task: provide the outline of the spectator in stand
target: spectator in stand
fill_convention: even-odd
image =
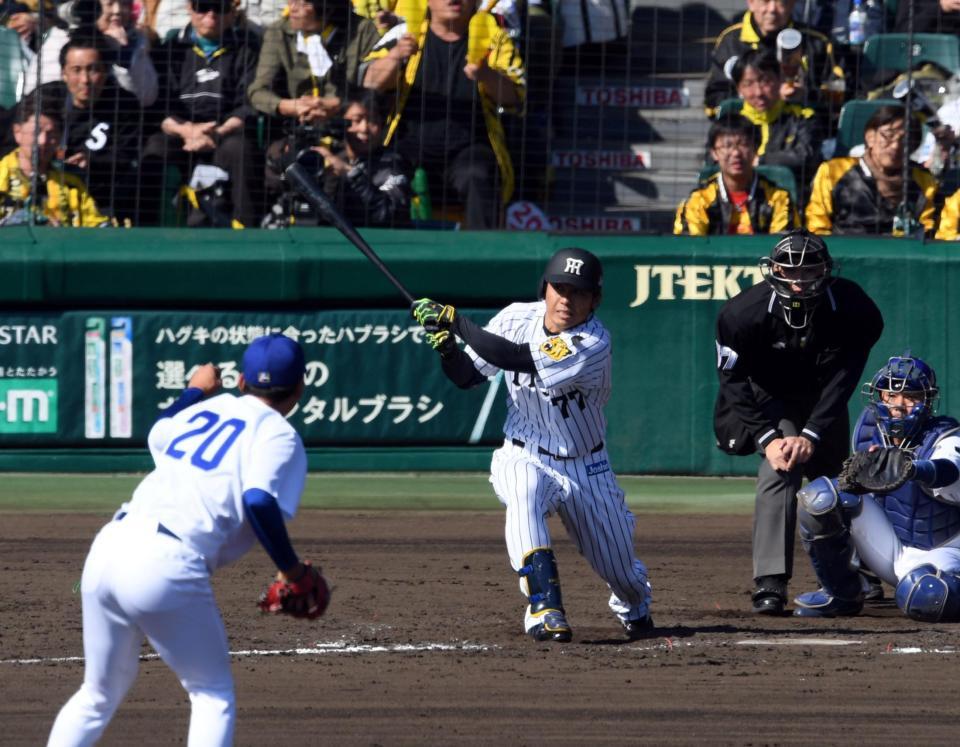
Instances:
[[[778,34],[786,28],[793,28],[802,33],[802,54],[798,77],[792,80],[784,79],[781,83],[781,95],[786,102],[826,108],[832,103],[838,103],[830,92],[843,83],[843,70],[835,63],[832,43],[827,36],[817,30],[792,22],[791,16],[796,0],[746,0],[747,10],[741,21],[726,28],[719,36],[712,54],[710,71],[705,93],[705,102],[709,115],[725,99],[735,96],[735,89],[727,76],[726,67],[731,58],[743,56],[750,49],[762,49],[776,56]]]
[[[938,229],[935,236],[936,239],[951,241],[955,241],[960,239],[960,189],[946,199],[941,212]]]
[[[142,158],[143,193],[148,209],[141,212],[142,222],[154,225],[159,218],[160,197],[166,165],[175,164],[188,179],[197,164],[212,164],[228,174],[233,225],[252,226],[255,218],[248,182],[253,172],[254,145],[246,136],[245,130],[253,112],[246,99],[246,90],[253,78],[258,49],[251,39],[234,25],[235,8],[231,0],[190,0],[191,22],[175,37],[167,41],[156,51],[155,59],[161,78],[159,105],[167,115],[161,123],[161,131],[149,136]]]
[[[444,204],[449,192],[464,205],[464,226],[469,229],[496,228],[501,224],[501,206],[510,200],[514,187],[514,174],[499,111],[521,107],[525,91],[524,65],[508,34],[500,28],[492,38],[486,56],[478,63],[466,62],[469,21],[474,12],[473,3],[428,0],[428,14],[418,28],[396,27],[369,56],[370,63],[365,72],[364,85],[376,91],[396,91],[394,114],[385,138],[385,145],[394,147],[412,164],[425,168],[434,207]]]
[[[798,227],[797,212],[789,193],[756,172],[754,165],[760,134],[759,128],[742,116],[726,116],[712,124],[708,136],[710,154],[719,167],[719,172],[710,178],[704,186],[697,189],[678,207],[673,233],[698,236],[732,234],[763,234],[778,233]]]
[[[39,89],[39,95],[58,108],[63,122],[61,142],[64,162],[81,176],[102,211],[123,222],[137,223],[137,193],[140,153],[143,138],[144,114],[136,97],[117,85],[110,77],[101,40],[77,38],[69,40],[60,50],[63,82],[47,83]]]
[[[334,198],[344,214],[352,224],[360,226],[388,226],[401,225],[409,222],[410,184],[410,167],[398,153],[385,150],[382,146],[385,119],[382,101],[377,93],[370,91],[360,91],[348,100],[344,108],[345,134],[342,143],[335,146],[319,145],[316,150],[324,157],[326,166],[324,187],[327,194]]]
[[[909,30],[909,18],[910,6],[913,5],[913,33],[940,33],[956,35],[960,34],[960,0],[912,0],[912,2],[901,1],[897,5],[896,16],[894,24],[894,31],[906,34]]]
[[[313,130],[313,144],[318,144],[324,123],[339,117],[342,99],[360,86],[358,75],[360,62],[381,38],[374,23],[351,12],[350,0],[289,0],[289,17],[279,20],[266,30],[253,81],[247,92],[254,108],[267,115],[283,117],[292,135],[298,129],[303,133]],[[276,166],[281,160],[282,151],[291,143],[287,137],[271,142],[267,150],[266,184],[269,193],[280,191],[280,175]]]
[[[56,4],[51,0],[43,2],[43,14],[42,25],[39,11],[40,5],[39,0],[1,0],[0,5],[0,25],[14,30],[20,37],[25,48],[31,56],[39,50],[41,43],[41,24],[43,34],[55,27],[65,25],[56,12]]]
[[[157,73],[150,58],[149,39],[136,26],[132,0],[74,0],[71,12],[73,20],[69,31],[53,27],[45,37],[39,57],[32,61],[26,75],[25,92],[29,93],[35,89],[38,63],[40,67],[42,84],[61,80],[60,51],[70,38],[80,37],[92,39],[100,37],[103,61],[121,88],[135,95],[143,107],[151,106],[157,99],[158,84]]]
[[[108,225],[109,221],[100,211],[80,178],[51,166],[60,142],[61,124],[57,110],[33,95],[24,99],[18,106],[12,133],[18,147],[0,159],[0,225],[17,225],[31,222],[30,212],[34,212],[37,222],[58,226],[96,227]],[[44,198],[40,201],[31,199],[35,173],[33,168],[34,148],[39,168],[36,173],[36,181]]]
[[[838,157],[821,164],[815,176],[810,200],[806,209],[807,229],[816,234],[856,234],[901,235],[914,232],[919,227],[929,234],[934,230],[937,182],[927,169],[916,163],[911,164],[904,205],[904,187],[905,143],[907,128],[905,112],[902,106],[889,105],[878,108],[865,125],[865,150],[862,157]],[[919,142],[920,126],[912,119],[910,138],[911,143]]]
[[[177,34],[190,20],[190,0],[144,0],[144,25],[155,40],[161,42],[166,41]],[[232,18],[237,31],[242,36],[253,36],[252,42],[259,44],[262,37],[264,26],[280,18],[286,11],[286,0],[266,0],[259,4],[245,0],[230,0],[234,10]],[[253,14],[253,20],[248,19],[248,11]]]
[[[820,159],[821,137],[813,109],[784,101],[781,96],[781,74],[780,65],[774,56],[765,50],[749,50],[738,59],[732,70],[732,77],[743,104],[740,114],[760,128],[761,138],[757,151],[759,164],[780,165],[790,168],[800,189],[810,182]]]
[[[190,4],[182,0],[143,0],[142,23],[156,42],[166,41],[180,31],[190,20]],[[265,26],[280,18],[285,12],[287,0],[264,0],[260,3],[246,0],[232,0],[235,10],[234,20],[245,32],[250,33],[259,39]],[[248,22],[247,17],[248,10],[252,15],[254,20]]]

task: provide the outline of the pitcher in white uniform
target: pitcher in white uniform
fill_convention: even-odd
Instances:
[[[255,339],[244,353],[239,388],[245,395],[215,394],[221,387],[219,372],[211,363],[198,368],[181,396],[152,427],[147,440],[156,466],[96,537],[86,560],[81,581],[85,666],[84,683],[59,712],[47,743],[55,747],[95,744],[136,678],[142,642],[145,638],[177,676],[192,702],[188,744],[197,747],[232,744],[235,720],[235,700],[225,628],[209,581],[214,571],[244,555],[258,538],[284,578],[295,581],[307,570],[291,547],[285,524],[297,511],[308,467],[301,439],[285,418],[303,394],[304,354],[298,343],[280,334]]]
[[[611,390],[611,343],[608,331],[594,313],[602,297],[602,265],[595,255],[578,247],[559,250],[548,263],[541,282],[538,302],[510,304],[482,329],[449,307],[424,298],[414,304],[413,315],[426,329],[430,343],[440,353],[443,371],[460,389],[476,386],[503,369],[507,386],[507,413],[504,444],[493,455],[490,480],[506,512],[505,538],[511,565],[520,577],[520,590],[529,598],[524,617],[524,630],[537,641],[571,641],[572,632],[566,618],[547,518],[557,513],[577,548],[612,591],[608,604],[631,640],[646,637],[654,631],[650,614],[651,590],[644,564],[635,556],[633,544],[635,522],[607,458],[605,406]],[[468,344],[465,350],[457,346],[454,335]]]

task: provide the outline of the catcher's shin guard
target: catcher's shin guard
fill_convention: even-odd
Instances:
[[[858,603],[862,601],[863,590],[859,575],[853,561],[854,550],[841,508],[841,500],[831,480],[820,477],[797,493],[799,532],[803,546],[810,557],[812,566],[825,594],[836,599]]]
[[[537,640],[552,640],[564,642],[572,639],[572,632],[566,621],[562,601],[555,556],[550,548],[538,548],[524,556],[522,567],[518,571],[522,587],[529,600],[529,605],[525,617],[526,632]]]

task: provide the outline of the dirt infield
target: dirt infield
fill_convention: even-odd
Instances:
[[[576,636],[570,645],[537,644],[521,634],[522,600],[505,556],[501,513],[339,512],[305,511],[291,527],[296,547],[321,563],[336,589],[328,615],[314,624],[258,615],[253,602],[270,577],[270,562],[259,549],[215,577],[217,594],[230,636],[238,699],[238,745],[611,744],[955,743],[958,707],[952,700],[960,651],[956,625],[922,625],[904,618],[890,602],[876,603],[857,618],[828,622],[762,618],[750,615],[749,516],[638,516],[637,548],[650,569],[659,637],[628,643],[607,608],[604,587],[564,538],[556,546],[568,615]],[[87,547],[103,516],[4,513],[0,545],[0,711],[2,744],[42,745],[57,710],[82,679],[82,661],[55,659],[82,656],[79,596],[73,592]],[[162,663],[149,658],[102,742],[111,745],[184,744],[189,708],[179,684]],[[814,588],[806,562],[799,556],[792,593]]]

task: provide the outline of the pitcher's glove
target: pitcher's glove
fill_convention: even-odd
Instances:
[[[428,298],[422,298],[414,302],[411,307],[412,317],[430,334],[435,334],[444,331],[449,331],[453,325],[456,314],[454,307],[441,304]]]
[[[843,491],[858,495],[869,493],[889,493],[902,486],[916,474],[911,453],[894,447],[889,447],[870,451],[859,451],[850,456],[844,463],[838,479],[838,488]]]
[[[299,618],[314,619],[323,615],[330,601],[330,589],[321,572],[308,561],[303,561],[304,571],[303,575],[295,581],[284,580],[278,574],[278,579],[261,595],[258,605],[261,611],[276,614],[287,614]]]

